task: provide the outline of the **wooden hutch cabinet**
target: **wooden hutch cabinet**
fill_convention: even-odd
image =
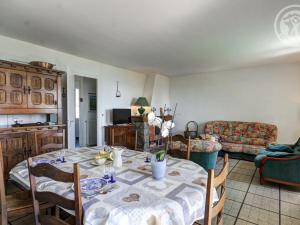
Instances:
[[[59,123],[61,123],[61,111],[62,107],[61,102],[61,77],[64,72],[55,70],[51,70],[33,66],[10,62],[0,60],[0,114],[32,114],[36,113],[57,114]]]
[[[47,133],[51,139],[51,133],[61,133],[65,126],[62,123],[61,85],[61,78],[64,73],[63,71],[53,70],[43,68],[24,64],[0,60],[0,115],[10,115],[15,114],[19,115],[26,114],[55,114],[57,118],[57,125],[52,125],[38,126],[32,125],[29,127],[16,127],[0,128],[0,143],[3,151],[4,173],[5,179],[7,179],[10,171],[16,164],[26,159],[30,156],[38,155],[42,153],[36,143],[40,143],[42,140],[36,140],[38,136],[37,133]],[[58,140],[58,142],[65,142],[62,140]]]

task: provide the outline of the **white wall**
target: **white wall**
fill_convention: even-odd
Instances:
[[[68,79],[67,77],[68,94],[67,99],[70,108],[74,107],[74,111],[68,111],[68,120],[75,120],[75,103],[74,76],[75,75],[90,77],[97,79],[97,91],[99,97],[97,101],[98,105],[98,122],[97,124],[99,133],[97,138],[99,144],[103,143],[103,126],[111,121],[111,118],[107,118],[107,110],[114,108],[125,107],[130,107],[132,99],[142,95],[146,76],[145,74],[138,73],[108,65],[79,57],[43,47],[26,42],[21,41],[2,36],[0,36],[0,59],[9,60],[11,61],[16,60],[27,62],[35,60],[46,61],[56,64],[56,69],[62,70],[67,72]],[[116,84],[117,79],[120,81],[120,90],[122,94],[121,98],[115,98]],[[71,135],[75,138],[75,129],[73,129]],[[66,112],[66,106],[64,106],[64,112]],[[73,121],[73,126],[75,125],[75,121]]]
[[[169,90],[170,78],[168,77],[163,75],[157,74],[155,77],[154,83],[153,92],[151,103],[151,106],[156,107],[157,111],[157,115],[159,111],[159,107],[164,107],[165,103],[167,107],[170,107],[170,88]]]
[[[175,119],[177,133],[183,131],[187,122],[193,119],[201,124],[211,120],[257,121],[275,124],[279,127],[279,136],[278,141],[281,143],[294,143],[300,135],[300,64],[289,64],[287,65],[273,65],[239,70],[210,73],[179,77],[172,77],[170,82],[171,98],[172,103],[178,103],[178,113]]]

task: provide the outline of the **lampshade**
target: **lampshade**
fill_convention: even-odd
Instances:
[[[135,105],[138,106],[149,106],[149,104],[146,98],[144,97],[139,97],[136,102]]]

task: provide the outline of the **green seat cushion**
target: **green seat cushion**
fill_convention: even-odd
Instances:
[[[213,169],[215,168],[218,154],[217,150],[216,152],[191,152],[190,155],[190,160],[196,163],[201,166],[206,170]]]

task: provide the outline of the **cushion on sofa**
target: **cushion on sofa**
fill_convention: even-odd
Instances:
[[[265,146],[252,145],[240,144],[232,143],[222,142],[222,150],[230,152],[237,152],[249,154],[256,155],[258,155],[261,150],[265,149]]]

